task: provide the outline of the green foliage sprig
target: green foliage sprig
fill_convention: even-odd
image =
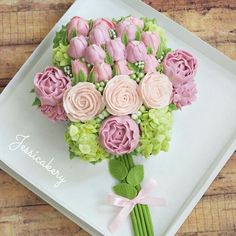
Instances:
[[[64,45],[68,45],[69,43],[69,42],[67,38],[67,30],[66,26],[63,25],[59,31],[57,33],[56,31],[56,36],[54,37],[53,44],[53,48],[55,48],[59,46],[60,44]]]

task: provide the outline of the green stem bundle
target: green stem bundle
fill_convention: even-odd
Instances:
[[[152,222],[148,206],[147,205],[137,204],[131,213],[131,218],[135,236],[154,236],[154,234]],[[120,159],[125,165],[127,168],[129,170],[135,166],[135,165],[133,161],[133,157],[130,155],[125,155],[120,158]],[[141,186],[139,184],[136,188],[138,192],[141,190]]]

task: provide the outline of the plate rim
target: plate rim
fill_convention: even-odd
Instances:
[[[182,26],[140,0],[116,0],[138,10],[141,13],[148,12],[148,15],[152,15],[161,20],[163,24],[168,24],[171,28],[172,31],[176,32],[176,36],[186,42],[191,46],[201,52],[205,55],[204,51],[208,50],[208,57],[222,67],[234,75],[236,74],[236,62],[192,33]],[[221,152],[201,179],[178,212],[166,230],[165,235],[174,235],[188,216],[198,202],[204,194],[210,185],[233,153],[236,149],[236,133],[228,142],[228,144],[224,146]],[[1,160],[0,161],[0,167],[6,172],[22,184],[51,205],[67,217],[93,235],[105,235],[103,231],[94,225],[90,225],[83,220],[81,216],[75,215],[67,209],[44,193],[39,189],[18,173]],[[43,54],[46,48],[50,47],[49,43],[53,38],[56,31],[63,21],[68,13],[78,2],[82,4],[86,0],[76,0],[60,19],[58,21],[22,66],[5,88],[0,95],[0,107],[4,100],[5,96],[7,96],[14,87],[17,86],[28,69],[34,63],[34,59]],[[187,40],[182,37],[188,35]]]

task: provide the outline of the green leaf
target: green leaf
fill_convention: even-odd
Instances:
[[[94,165],[101,162],[103,160],[100,159],[95,161],[90,161],[90,163]]]
[[[122,42],[126,47],[128,43],[128,37],[126,33],[125,32],[122,36]]]
[[[89,26],[89,30],[91,30],[93,26],[93,20],[91,18],[88,22]]]
[[[163,73],[164,72],[164,68],[162,64],[160,64],[156,69],[158,72]]]
[[[41,104],[40,100],[38,99],[40,98],[35,97],[35,99],[33,103],[32,102],[32,106],[38,106],[38,108]]]
[[[152,54],[153,52],[152,48],[149,46],[147,48],[147,54]]]
[[[72,86],[76,85],[79,81],[79,76],[76,74],[74,74],[72,80]]]
[[[122,180],[125,179],[128,173],[128,170],[123,162],[120,161],[115,159],[113,159],[109,161],[109,170],[111,174],[114,178],[118,180]]]
[[[79,77],[78,75],[79,80],[78,78],[79,82],[85,82],[87,79],[83,71],[81,69],[79,72]]]
[[[103,44],[101,46],[104,51],[106,51],[106,46],[107,45]]]
[[[59,46],[60,44],[67,45],[69,44],[67,37],[67,30],[66,26],[63,25],[59,31],[55,33],[57,34],[56,35],[53,40],[53,48],[55,48]]]
[[[160,59],[161,57],[165,58],[166,54],[171,51],[173,50],[170,48],[166,48],[164,44],[162,42],[159,46],[157,54],[157,58]]]
[[[30,90],[30,93],[34,93],[35,91],[34,87],[33,89]]]
[[[156,24],[157,24],[157,20],[155,18],[151,19],[153,18],[141,17],[140,20],[141,18],[144,22],[144,31],[148,31],[149,29],[148,25],[149,27],[149,23]]]
[[[112,18],[112,21],[116,23],[117,24],[124,20],[126,17],[122,17],[124,16],[120,17],[119,19]]]
[[[95,83],[94,75],[93,71],[90,71],[88,79],[89,82],[94,83]]]
[[[77,37],[77,30],[74,28],[72,31],[72,38]]]
[[[108,65],[113,65],[114,64],[113,60],[111,56],[107,51],[106,54],[105,63],[110,64]]]
[[[74,159],[75,157],[76,159],[76,155],[72,152],[70,150],[69,155],[70,160]]]
[[[132,168],[131,169],[128,174],[127,178],[127,182],[132,185],[135,186],[139,185],[142,181],[144,177],[144,169],[143,165],[137,165]]]
[[[117,72],[115,66],[113,66],[112,69],[112,77],[116,76],[117,74]]]
[[[169,103],[168,110],[170,112],[177,110],[177,108],[175,104],[171,103],[170,105]]]
[[[173,50],[170,48],[165,48],[164,52],[165,54],[165,55],[169,52]]]
[[[135,198],[137,196],[137,192],[136,188],[129,184],[125,183],[121,183],[116,185],[113,187],[113,190],[116,194],[126,198],[131,199]]]
[[[157,57],[158,59],[161,58],[163,50],[164,50],[163,44],[160,43],[159,48],[158,46]]]
[[[112,22],[117,23],[116,17],[115,19],[113,16],[112,21]]]
[[[137,30],[135,36],[135,40],[140,41],[141,39],[141,31],[139,30]]]
[[[136,67],[136,65],[132,63],[128,63],[128,68],[133,71],[135,72],[139,72],[139,69],[137,65]]]

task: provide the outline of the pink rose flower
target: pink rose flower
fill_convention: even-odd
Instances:
[[[196,85],[193,80],[184,84],[180,84],[174,85],[173,90],[172,102],[180,109],[184,106],[192,104],[192,102],[196,100],[196,96],[197,92]]]
[[[111,79],[112,77],[112,70],[110,65],[106,63],[101,63],[103,64],[95,64],[95,66],[93,68],[94,78],[96,82],[105,81],[107,81]]]
[[[120,60],[122,61],[117,61],[114,66],[115,66],[116,73],[119,75],[128,75],[132,74],[132,71],[128,68],[128,64],[126,60]]]
[[[142,32],[142,40],[146,47],[150,47],[152,50],[152,54],[155,55],[157,54],[155,53],[157,53],[160,42],[160,38],[156,33],[147,31],[148,32]]]
[[[101,145],[110,153],[114,155],[121,155],[126,154],[131,152],[138,146],[140,138],[140,134],[138,125],[129,116],[125,116],[117,117],[112,116],[103,121],[103,122],[100,128],[99,135]]]
[[[138,84],[127,75],[119,75],[114,77],[110,80],[107,83],[103,93],[103,96],[107,111],[111,114],[117,116],[122,116],[130,114],[132,114],[138,111],[142,104],[142,100],[139,94],[138,89]]]
[[[195,73],[196,75],[197,65],[197,61],[195,57],[194,57],[189,53],[185,51],[179,49],[168,53],[165,58],[163,62],[164,71],[166,75],[167,75],[174,85],[180,83],[184,83],[194,79]]]
[[[93,44],[97,44],[98,46],[103,45],[107,42],[111,40],[110,39],[109,33],[107,28],[101,25],[99,26],[98,26],[92,29],[90,33],[89,34],[89,38],[91,43]]]
[[[67,117],[62,104],[59,104],[55,106],[45,105],[40,106],[40,108],[41,112],[51,120],[54,121],[66,121],[67,119]]]
[[[133,42],[129,42],[126,48],[126,56],[128,61],[132,63],[139,61],[144,61],[147,55],[147,51],[145,46],[143,42],[139,41],[131,41]]]
[[[169,80],[167,76],[158,72],[155,72],[151,73],[147,73],[144,78],[143,78],[139,84],[139,92],[141,96],[146,107],[158,109],[163,108],[170,104],[172,95],[172,84]]]
[[[116,25],[116,30],[118,37],[122,37],[125,33],[127,36],[129,41],[135,40],[136,33],[138,28],[137,27],[136,25],[129,22],[122,21]]]
[[[39,73],[36,74],[34,78],[34,86],[35,92],[40,101],[42,106],[47,105],[54,106],[61,103],[62,101],[63,95],[66,90],[71,87],[71,81],[69,77],[65,76],[65,74],[59,69],[55,67],[47,67],[43,72]]]
[[[68,52],[69,56],[73,58],[73,59],[77,59],[84,56],[85,49],[87,48],[88,44],[84,36],[77,36],[79,37],[75,37],[70,40],[70,44],[68,50]]]
[[[125,47],[121,40],[121,38],[115,38],[117,39],[110,40],[110,41],[106,43],[106,48],[109,54],[110,54],[114,61],[124,60],[125,58]]]
[[[88,77],[89,72],[88,68],[86,64],[78,60],[74,60],[71,62],[72,70],[73,75],[78,76],[81,70],[83,72],[86,77]]]
[[[156,68],[160,65],[159,64],[155,56],[151,54],[152,55],[147,55],[144,61],[144,71],[145,73],[152,72],[156,72]]]
[[[104,108],[103,100],[102,97],[101,93],[97,91],[95,85],[89,82],[80,82],[74,86],[66,91],[64,94],[63,99],[63,104],[66,114],[70,121],[76,122],[80,121],[84,122],[92,119],[101,112]]]
[[[88,22],[84,19],[80,17],[77,16],[73,17],[70,21],[67,26],[67,36],[69,41],[72,37],[72,33],[74,29],[76,31],[78,36],[83,35],[83,36],[87,36],[89,31],[89,27]]]
[[[104,50],[99,46],[95,44],[91,44],[93,45],[90,45],[86,48],[84,56],[87,62],[88,62],[93,65],[98,64],[99,64],[103,63],[106,56],[106,54]]]
[[[102,26],[108,29],[114,29],[116,24],[114,22],[107,18],[100,18],[96,19],[93,23],[93,27],[96,27],[101,25]]]

